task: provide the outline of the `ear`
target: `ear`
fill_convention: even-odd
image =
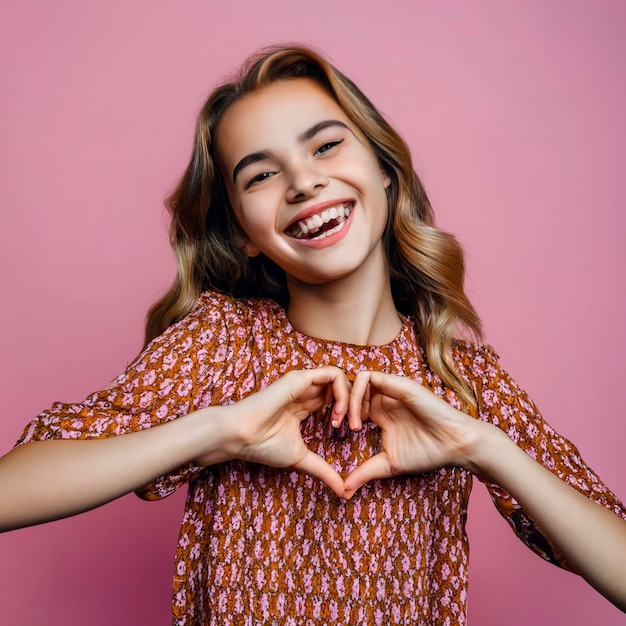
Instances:
[[[385,168],[381,167],[379,167],[382,177],[385,190],[386,189],[388,189],[391,183],[391,178]]]
[[[255,257],[261,254],[261,252],[255,244],[253,244],[249,239],[244,245],[242,248],[249,257]]]
[[[235,245],[240,249],[244,251],[247,256],[252,257],[258,256],[261,252],[258,248],[249,238],[239,225],[237,225],[237,231],[234,236]]]

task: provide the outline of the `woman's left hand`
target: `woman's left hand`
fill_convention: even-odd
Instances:
[[[410,379],[380,372],[365,371],[358,374],[351,390],[348,418],[350,427],[354,430],[360,429],[363,421],[369,419],[380,428],[382,448],[381,452],[364,462],[345,481],[346,494],[349,498],[363,485],[371,480],[404,474],[426,472],[446,466],[456,466],[469,467],[470,452],[480,429],[484,424],[457,410],[418,383]]]
[[[510,494],[545,533],[556,548],[576,571],[622,611],[626,612],[626,522],[611,511],[588,498],[537,462],[520,448],[498,427],[471,417],[457,410],[418,383],[407,378],[376,372],[362,372],[357,376],[352,388],[349,406],[349,425],[357,431],[365,419],[371,419],[381,430],[382,447],[381,452],[367,460],[344,480],[345,497],[349,498],[363,485],[371,480],[402,474],[424,472],[447,466],[463,467],[498,485]]]

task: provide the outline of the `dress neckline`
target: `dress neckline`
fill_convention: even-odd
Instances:
[[[277,313],[281,323],[287,334],[294,336],[300,345],[304,346],[308,343],[316,344],[315,346],[329,352],[347,350],[351,352],[358,352],[362,351],[366,352],[375,351],[387,352],[394,349],[399,345],[406,341],[410,341],[414,336],[414,327],[412,319],[410,316],[398,313],[402,323],[401,328],[394,338],[384,344],[357,344],[349,342],[344,342],[336,340],[324,339],[303,333],[294,328],[287,316],[286,309],[278,304],[278,309]]]

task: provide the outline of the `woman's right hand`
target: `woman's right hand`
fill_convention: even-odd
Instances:
[[[109,438],[80,440],[64,439],[29,442],[0,457],[0,492],[3,502],[0,508],[0,532],[69,516],[94,508],[143,486],[160,476],[193,461],[205,466],[236,458],[279,467],[291,467],[320,479],[339,495],[344,496],[343,480],[322,458],[308,450],[300,434],[300,422],[331,400],[335,403],[332,419],[340,420],[347,410],[349,391],[345,374],[337,368],[325,368],[291,372],[272,385],[233,405],[208,407],[154,427]]]
[[[315,369],[290,371],[277,381],[260,391],[232,405],[225,407],[223,425],[227,432],[226,451],[227,457],[283,468],[292,468],[318,478],[343,498],[345,492],[343,479],[323,458],[309,450],[301,436],[300,425],[303,420],[326,404],[333,403],[333,411],[330,420],[341,420],[348,409],[349,393],[348,381],[343,371],[335,367],[328,366]],[[195,460],[203,466],[216,462],[212,454]]]

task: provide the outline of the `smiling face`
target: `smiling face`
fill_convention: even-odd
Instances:
[[[367,138],[354,125],[324,88],[311,79],[299,78],[276,82],[240,99],[226,111],[217,130],[218,157],[233,211],[245,235],[245,250],[250,256],[263,253],[286,271],[288,284],[292,281],[317,284],[341,279],[373,264],[382,271],[386,268],[381,238],[386,225],[388,213],[386,191],[390,178],[382,171]]]

